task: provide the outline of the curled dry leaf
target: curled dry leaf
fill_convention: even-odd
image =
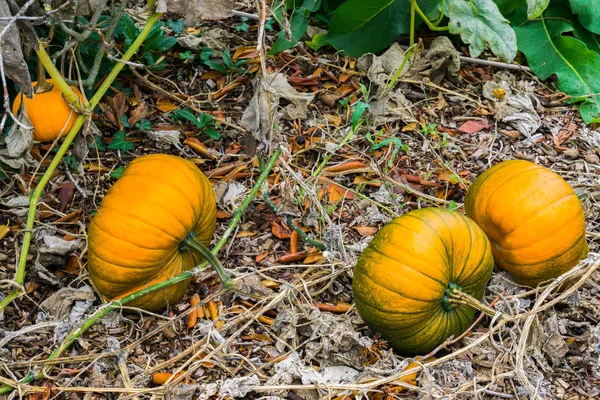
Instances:
[[[4,70],[8,78],[16,82],[27,97],[31,98],[33,94],[32,84],[28,68],[23,56],[20,35],[16,25],[14,23],[4,32],[11,20],[12,14],[9,6],[6,0],[0,0],[0,29],[4,34],[2,38],[2,55]]]
[[[361,235],[366,237],[371,236],[373,236],[376,232],[377,234],[378,229],[377,227],[361,226],[356,226],[352,228],[354,229]]]

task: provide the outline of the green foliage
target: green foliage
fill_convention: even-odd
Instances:
[[[94,142],[90,145],[90,149],[95,150],[101,151],[105,151],[106,149],[106,147],[103,142],[101,138],[97,136],[94,137]]]
[[[164,62],[156,66],[156,60],[163,56],[165,52],[173,47],[177,43],[177,39],[172,36],[166,36],[163,28],[165,24],[158,22],[152,28],[150,32],[144,41],[143,46],[143,50],[139,56],[140,59],[145,60],[148,66],[158,69],[164,68],[167,65]],[[133,20],[128,14],[124,14],[119,21],[115,30],[115,38],[119,40],[123,40],[126,45],[125,50],[129,47],[138,36],[141,30],[135,24]],[[179,23],[171,22],[167,21],[167,24],[175,33],[180,27]]]
[[[211,138],[215,140],[220,140],[220,134],[217,128],[218,127],[215,122],[212,116],[205,113],[201,113],[197,116],[188,108],[183,109],[179,109],[173,110],[170,114],[177,120],[181,122],[186,121],[192,123],[200,132],[205,134]]]
[[[180,19],[176,21],[170,19],[166,21],[166,25],[176,34],[180,34],[185,28],[185,23],[183,19]]]
[[[117,179],[121,176],[124,170],[124,167],[122,166],[110,172],[110,174],[109,174],[112,178]]]
[[[226,52],[220,52],[221,56],[221,62],[209,59],[203,60],[203,63],[212,69],[227,75],[241,70],[241,66],[248,62],[248,59],[239,59],[238,61],[234,62],[229,52],[225,51]]]
[[[600,0],[571,0],[569,1],[573,14],[578,15],[579,22],[588,30],[595,34],[600,34]]]
[[[470,55],[476,57],[488,50],[510,62],[514,59],[518,50],[524,54],[533,71],[543,80],[555,74],[558,80],[558,88],[570,96],[572,101],[581,103],[581,113],[585,123],[600,122],[600,22],[600,0],[416,0],[415,28],[425,21],[431,29],[438,31],[448,30],[450,34],[459,35],[463,42],[469,45]],[[271,54],[290,48],[301,40],[311,20],[328,24],[328,32],[314,36],[307,44],[316,50],[328,44],[343,54],[357,57],[365,53],[382,51],[401,35],[409,33],[411,16],[410,0],[276,0],[273,13],[281,28],[277,40],[271,50]],[[354,107],[354,113],[364,112],[365,105],[359,102]],[[447,23],[447,27],[437,26],[442,21]],[[341,99],[340,104],[349,106]]]
[[[135,127],[143,131],[148,131],[152,130],[152,125],[150,121],[148,119],[142,118],[135,124]]]
[[[249,31],[248,18],[246,17],[241,17],[242,23],[236,26],[235,25],[235,30],[239,32],[247,32]]]
[[[2,163],[0,161],[0,181],[4,181],[8,180],[7,172],[6,170],[6,166]]]
[[[600,123],[600,97],[596,94],[600,93],[600,54],[587,48],[586,43],[568,34],[575,32],[572,24],[573,18],[563,6],[565,2],[553,1],[538,20],[527,20],[526,10],[523,6],[513,15],[512,20],[518,39],[519,48],[525,55],[532,70],[542,79],[546,79],[553,75],[558,76],[558,89],[572,97],[571,102],[581,102],[580,110],[583,120],[587,123]]]
[[[453,34],[460,34],[462,40],[469,45],[471,56],[478,57],[486,48],[490,48],[492,52],[510,62],[515,58],[517,50],[517,45],[515,33],[509,24],[509,21],[504,18],[500,12],[496,4],[491,0],[451,0],[449,4],[447,14],[449,18],[449,31]]]
[[[107,145],[108,149],[126,151],[131,151],[134,147],[133,143],[127,141],[125,132],[121,131],[117,131],[112,141]]]
[[[313,48],[317,49],[327,44],[352,56],[358,56],[367,52],[377,52],[389,46],[399,35],[408,32],[410,25],[410,9],[406,0],[373,0],[369,1],[357,0],[348,0],[339,6],[334,12],[330,22],[329,31],[325,34],[316,35],[309,44]]]

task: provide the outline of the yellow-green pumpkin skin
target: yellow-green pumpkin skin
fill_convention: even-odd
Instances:
[[[554,279],[574,267],[589,251],[585,236],[585,218],[582,206],[576,194],[569,184],[554,172],[544,167],[525,160],[509,160],[498,164],[479,175],[468,190],[465,200],[465,211],[486,233],[492,244],[492,252],[497,266],[510,274],[517,283],[534,287],[542,282]]]
[[[209,181],[193,163],[175,156],[160,154],[141,156],[129,164],[115,184],[110,188],[88,228],[88,270],[95,289],[107,300],[119,299],[129,294],[174,276],[199,264],[203,259],[194,252],[180,249],[180,245],[188,235],[193,235],[206,246],[210,244],[216,228],[216,203],[214,191]],[[182,297],[189,284],[189,279],[156,292],[151,293],[131,302],[129,306],[155,311],[174,303]]]
[[[475,310],[468,306],[453,304],[448,301],[448,289],[456,288],[480,300],[483,295],[485,286],[490,278],[493,270],[493,261],[490,244],[483,231],[468,217],[448,209],[429,208],[412,211],[389,222],[378,232],[360,257],[354,270],[353,285],[354,302],[361,317],[372,330],[379,332],[396,351],[405,354],[424,354],[430,352],[452,335],[456,337],[465,331],[473,321]]]

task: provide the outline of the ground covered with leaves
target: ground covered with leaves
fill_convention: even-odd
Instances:
[[[27,270],[26,293],[0,315],[0,383],[14,384],[31,370],[52,364],[43,379],[22,387],[6,398],[26,393],[30,399],[153,398],[191,399],[236,398],[292,399],[507,398],[587,399],[600,397],[600,256],[600,132],[582,122],[576,108],[566,103],[551,81],[541,82],[526,70],[509,70],[465,62],[450,40],[443,37],[432,40],[412,56],[397,79],[393,78],[405,55],[398,44],[382,55],[348,59],[323,48],[317,53],[303,46],[272,56],[262,66],[256,51],[257,21],[237,17],[186,28],[176,20],[163,21],[156,52],[144,50],[158,67],[125,72],[95,111],[94,125],[83,131],[42,195]],[[357,258],[379,228],[393,218],[420,207],[445,207],[461,211],[466,188],[482,171],[506,159],[526,159],[548,167],[565,178],[578,193],[586,214],[590,255],[571,273],[577,283],[567,292],[555,292],[553,284],[533,290],[515,285],[505,272],[495,271],[484,299],[511,319],[506,324],[482,316],[463,338],[454,338],[423,358],[413,359],[396,354],[364,325],[352,304],[352,270]],[[91,287],[86,268],[86,226],[106,192],[131,160],[147,153],[170,153],[192,160],[210,178],[218,198],[218,238],[259,175],[261,162],[279,145],[283,155],[218,256],[236,281],[236,290],[223,292],[215,274],[209,269],[195,277],[184,299],[157,314],[124,307],[93,326],[59,360],[44,361],[75,325],[103,304]],[[5,170],[0,193],[0,280],[5,294],[13,277],[27,211],[28,195],[53,156],[53,144],[35,144],[30,166]],[[135,36],[136,25],[148,15],[137,11],[116,37]],[[275,41],[275,32],[266,28],[267,45]],[[292,224],[305,233],[299,236]],[[191,313],[198,321],[189,323]]]

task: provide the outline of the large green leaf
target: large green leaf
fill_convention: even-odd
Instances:
[[[284,12],[286,8],[290,9],[291,15],[289,23],[289,30],[283,29],[277,34],[277,40],[269,52],[269,54],[275,54],[293,47],[298,43],[307,30],[310,13],[318,10],[321,5],[321,0],[305,0],[301,2],[301,0],[286,0],[285,2],[280,0],[275,3],[272,9],[275,19],[281,23],[285,23]],[[288,37],[288,30],[291,34],[291,37]]]
[[[600,54],[588,49],[585,43],[567,34],[572,32],[573,28],[568,19],[570,15],[565,15],[565,8],[551,4],[543,14],[541,19],[527,21],[526,7],[519,9],[511,19],[515,27],[515,31],[517,35],[519,50],[525,54],[529,65],[535,74],[543,80],[553,75],[557,76],[559,90],[572,97],[571,102],[581,102],[580,110],[583,120],[587,123],[600,123],[600,58]]]
[[[571,9],[574,14],[577,14],[582,25],[592,32],[596,34],[600,34],[600,0],[570,0]]]
[[[527,0],[527,7],[528,5],[527,14],[529,19],[531,19],[538,18],[545,10],[548,6],[550,2],[550,0]]]
[[[385,48],[390,44],[400,35],[408,32],[410,25],[410,8],[407,0],[349,0],[336,9],[331,19],[328,33],[315,36],[309,45],[317,49],[326,44],[330,44],[335,48],[351,56],[359,56],[368,52],[376,52]]]
[[[453,34],[460,34],[463,42],[469,44],[469,49],[472,56],[477,57],[488,47],[493,53],[505,59],[510,62],[514,59],[517,50],[517,46],[515,34],[508,21],[502,16],[497,5],[491,0],[450,0],[447,11],[449,19],[449,31]]]
[[[316,49],[328,44],[350,56],[359,56],[368,52],[374,53],[386,48],[401,35],[409,32],[410,26],[410,5],[409,0],[348,0],[339,6],[332,15],[329,27],[329,31],[325,34],[315,36],[308,44]],[[440,16],[440,0],[418,0],[418,4],[427,16],[433,20]],[[421,19],[417,17],[416,26],[422,23]]]

